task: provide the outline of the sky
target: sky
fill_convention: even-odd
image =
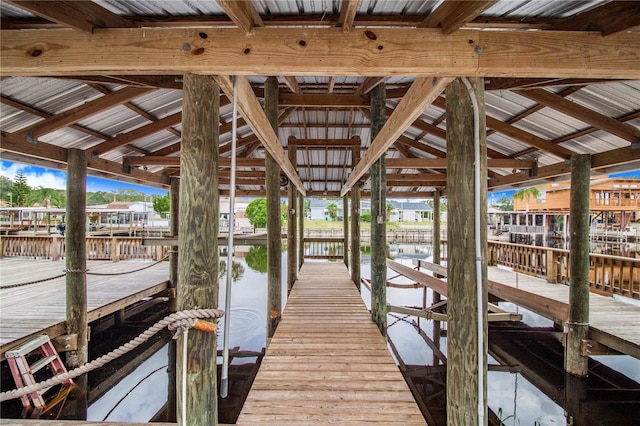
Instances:
[[[5,176],[13,181],[16,175],[21,171],[27,178],[27,184],[31,187],[36,188],[40,186],[48,188],[61,189],[66,189],[66,172],[4,160],[0,160],[0,176]],[[109,192],[113,191],[118,192],[119,189],[134,189],[147,195],[166,195],[168,191],[162,189],[138,185],[112,180],[87,176],[87,192],[93,192],[102,191]],[[487,196],[491,205],[504,197],[511,198],[515,190],[510,190],[491,193]],[[629,172],[612,174],[610,177],[640,177],[640,171],[636,170]]]
[[[42,187],[57,189],[66,189],[66,183],[67,173],[64,171],[51,169],[3,160],[0,160],[0,175],[8,178],[13,181],[20,170],[26,176],[28,185],[33,188]],[[124,182],[87,176],[87,192],[95,192],[102,191],[109,192],[113,191],[118,192],[119,189],[134,189],[147,195],[166,195],[168,191],[163,189],[131,184]]]

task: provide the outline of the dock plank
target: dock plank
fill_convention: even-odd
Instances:
[[[304,264],[288,300],[282,319],[268,348],[260,369],[238,420],[237,425],[258,424],[408,424],[424,425],[425,421],[403,377],[388,351],[386,341],[380,334],[342,263],[309,263]]]
[[[34,335],[47,333],[52,339],[64,333],[66,313],[65,277],[56,279],[26,286],[0,290],[0,359],[4,359],[5,351]],[[105,276],[87,275],[88,305],[88,321],[93,321],[166,289],[168,274],[168,262],[162,262],[150,268],[130,274]],[[15,259],[8,258],[0,260],[0,287],[61,275],[66,263],[59,261]],[[115,263],[108,261],[88,261],[87,268],[90,272],[103,273],[120,273],[139,269],[150,264],[148,261],[124,261]]]

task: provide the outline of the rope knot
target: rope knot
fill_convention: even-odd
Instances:
[[[193,327],[198,320],[195,318],[183,318],[169,324],[167,327],[169,330],[173,331],[173,340],[177,339],[181,334],[186,333],[189,329]]]

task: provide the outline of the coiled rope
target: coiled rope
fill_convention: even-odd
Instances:
[[[0,402],[10,400],[60,384],[67,380],[72,379],[101,367],[113,360],[129,352],[148,340],[160,331],[166,327],[178,331],[174,336],[174,340],[182,332],[186,332],[191,327],[211,332],[215,332],[215,325],[200,319],[219,319],[224,315],[224,311],[217,309],[198,309],[196,310],[190,310],[180,311],[167,316],[127,343],[91,362],[85,364],[65,373],[53,377],[45,381],[14,390],[4,392],[0,394]]]
[[[113,276],[124,275],[133,273],[141,271],[152,267],[166,260],[170,255],[173,251],[170,251],[161,259],[149,265],[134,270],[128,271],[109,273],[101,273],[91,272],[87,269],[78,270],[68,269],[64,269],[62,274],[47,278],[26,282],[1,286],[0,285],[0,290],[2,290],[14,288],[36,284],[64,277],[68,273],[86,273],[87,275],[100,276]]]

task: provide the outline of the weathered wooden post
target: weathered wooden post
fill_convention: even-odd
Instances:
[[[349,201],[350,196],[346,195],[343,198],[343,259],[344,263],[347,268],[349,267],[349,258],[348,254],[349,248],[349,213],[348,209]]]
[[[437,264],[441,264],[441,214],[440,197],[441,193],[440,189],[436,189],[434,193],[433,204],[433,232],[432,236],[433,254],[433,263]],[[441,325],[441,321],[433,320],[433,339],[434,343],[439,350],[440,347]],[[432,303],[434,304],[441,301],[441,294],[432,289]],[[438,365],[440,361],[434,350],[433,357],[433,361],[434,365]],[[424,298],[426,303],[426,295],[427,289],[425,286],[424,291]],[[434,273],[434,277],[440,277],[440,275]]]
[[[268,321],[268,330],[267,339],[272,338],[281,317],[282,302],[281,251],[281,226],[280,203],[280,168],[274,158],[267,152],[265,154],[267,214],[267,271],[268,293],[268,307],[267,311]],[[278,129],[278,80],[274,77],[269,77],[265,83],[265,113],[276,134]]]
[[[185,74],[183,86],[183,110],[181,156],[181,167],[178,268],[178,310],[217,308],[219,287],[218,279],[219,259],[217,238],[219,219],[218,173],[219,117],[220,88],[210,76]],[[178,340],[178,348],[187,343],[187,355],[185,360],[181,350],[177,350],[177,398],[178,424],[183,426],[183,415],[188,425],[217,425],[216,335],[199,331],[191,330],[186,340],[183,334]],[[182,396],[183,368],[186,368],[186,397]]]
[[[449,425],[487,425],[486,384],[487,354],[487,338],[486,228],[486,200],[487,186],[484,95],[483,78],[469,78],[474,90],[478,108],[475,114],[471,96],[462,80],[458,78],[451,83],[446,92],[447,132],[447,175],[448,209],[447,227],[448,255],[448,307],[447,390],[447,421]],[[474,167],[477,161],[480,166],[479,194],[476,194]],[[479,214],[473,214],[476,196],[481,200]],[[479,135],[474,133],[474,118],[479,120]],[[481,251],[479,260],[475,247],[479,241]],[[477,282],[478,268],[480,268],[480,282]],[[476,234],[475,224],[479,226],[479,235]],[[480,286],[480,301],[478,301],[478,286]],[[478,303],[482,311],[479,315]]]
[[[67,204],[66,219],[66,328],[67,335],[77,335],[77,350],[67,352],[66,363],[70,370],[88,362],[87,301],[86,268],[86,242],[85,227],[87,159],[86,152],[80,149],[70,148],[68,152],[67,199],[74,201]],[[75,397],[75,405],[69,406],[68,418],[80,420],[86,420],[87,412],[87,395],[88,379],[86,374],[74,379],[77,389],[74,393]]]
[[[371,304],[372,316],[382,334],[386,336],[387,318],[386,287],[387,268],[386,263],[386,178],[385,153],[371,166],[370,172],[371,180]],[[381,83],[371,91],[371,139],[375,138],[386,122],[385,84]]]
[[[297,249],[296,244],[297,232],[296,213],[297,189],[293,182],[289,182],[288,189],[288,199],[287,242],[287,279],[288,289],[290,292],[297,278]],[[288,156],[294,168],[295,168],[297,163],[295,146],[289,145],[288,148]]]
[[[176,377],[177,349],[176,340],[170,339],[168,347],[168,365],[167,369],[168,381],[168,391],[166,417],[166,422],[176,422],[176,414],[177,410],[176,401]],[[169,311],[173,313],[177,311],[178,265],[178,246],[171,246],[171,252],[169,256]],[[180,180],[177,176],[170,179],[171,184],[170,193],[170,215],[169,232],[171,237],[178,238],[179,232],[179,202]]]
[[[299,230],[298,245],[299,250],[298,257],[298,268],[301,268],[304,262],[304,227],[305,205],[305,199],[302,193],[298,192],[299,207],[298,205],[299,212],[298,217],[299,221],[298,232]]]
[[[361,290],[360,247],[360,186],[356,184],[351,187],[351,272],[351,277],[359,291]],[[352,149],[352,171],[359,160],[360,156],[360,146],[354,146]]]
[[[588,369],[588,357],[581,356],[581,341],[587,339],[589,324],[589,207],[591,158],[588,154],[572,156],[571,164],[570,213],[571,218],[570,229],[570,288],[569,301],[570,307],[566,345],[565,370],[569,373],[579,377],[587,377]]]

